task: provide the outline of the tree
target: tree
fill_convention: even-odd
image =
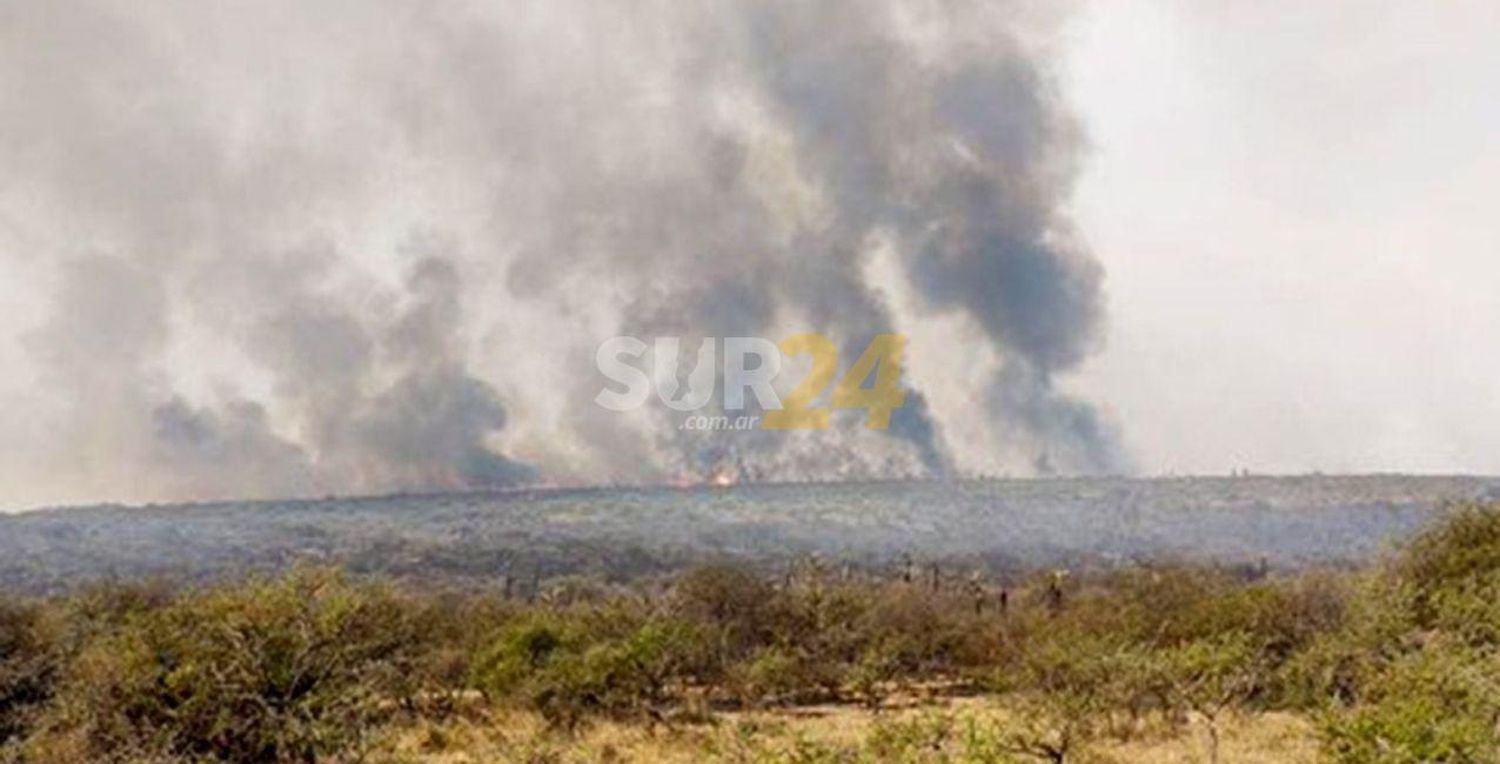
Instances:
[[[1231,712],[1260,688],[1265,672],[1264,662],[1252,639],[1243,633],[1232,632],[1192,641],[1161,651],[1158,656],[1168,690],[1169,703],[1197,715],[1204,720],[1209,735],[1209,759],[1212,764],[1219,762],[1221,724],[1226,713]]]

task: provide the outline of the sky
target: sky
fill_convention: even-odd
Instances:
[[[1493,44],[1500,6],[1489,2],[1285,3],[1112,0],[1083,5],[1065,30],[1066,88],[1080,114],[1091,144],[1075,199],[1077,220],[1106,269],[1109,318],[1105,348],[1084,371],[1076,384],[1114,409],[1144,470],[1155,473],[1354,471],[1500,472],[1500,214],[1500,47]]]
[[[392,0],[350,6],[285,3],[263,14],[167,0],[153,6],[97,0],[66,7],[24,2],[0,6],[0,489],[0,510],[67,502],[374,492],[406,489],[700,479],[732,462],[767,480],[919,474],[1334,472],[1500,473],[1500,220],[1493,200],[1500,195],[1500,5],[1479,0],[1285,3],[1167,0],[825,3],[466,2],[441,9]],[[620,331],[782,334],[812,325],[854,348],[869,332],[907,333],[912,402],[888,438],[854,428],[723,442],[683,436],[660,414],[606,418],[593,406],[592,349]]]

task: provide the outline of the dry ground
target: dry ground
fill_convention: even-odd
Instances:
[[[867,746],[871,735],[878,727],[896,722],[951,717],[954,734],[938,748],[951,752],[961,747],[956,739],[967,725],[1005,717],[1006,711],[995,700],[980,698],[937,698],[877,712],[854,706],[820,706],[768,711],[719,714],[713,722],[649,729],[643,725],[598,722],[572,736],[547,731],[538,718],[519,712],[457,719],[440,725],[426,724],[390,735],[373,761],[432,764],[474,764],[494,762],[549,764],[616,764],[631,762],[674,764],[780,762],[799,764],[806,762],[877,762]],[[1319,762],[1317,745],[1309,723],[1293,715],[1271,713],[1236,718],[1226,723],[1218,760],[1224,764],[1297,764]],[[1079,762],[1107,763],[1192,764],[1209,761],[1207,733],[1200,722],[1174,732],[1144,731],[1127,741],[1105,740],[1078,757]],[[972,762],[961,758],[942,758],[935,753],[931,758],[904,759],[915,762]]]

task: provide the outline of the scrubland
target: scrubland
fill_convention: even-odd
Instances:
[[[1087,762],[1490,762],[1500,757],[1500,505],[1458,504],[1397,552],[1357,570],[1274,573],[1244,568],[1140,564],[1084,574],[1045,570],[1004,581],[914,565],[882,576],[810,560],[775,575],[729,566],[705,566],[664,579],[615,584],[567,578],[525,598],[501,590],[414,588],[325,567],[199,587],[140,582],[101,585],[51,599],[0,599],[0,762],[359,761]]]

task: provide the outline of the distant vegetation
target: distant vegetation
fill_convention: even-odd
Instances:
[[[1378,554],[1389,541],[1408,538],[1433,518],[1440,501],[1500,499],[1500,478],[1376,475],[1336,476],[1128,479],[955,480],[741,485],[730,489],[610,488],[132,507],[111,506],[0,514],[0,590],[37,595],[63,595],[91,582],[159,576],[196,584],[283,573],[294,565],[313,563],[401,580],[512,588],[515,593],[564,575],[621,581],[673,573],[712,562],[773,569],[811,554],[873,572],[884,572],[906,555],[982,570],[993,578],[1046,567],[1101,569],[1169,559],[1226,564],[1268,564],[1274,569],[1357,564]]]
[[[1043,570],[1008,584],[960,571],[911,566],[886,576],[865,575],[811,559],[775,577],[724,565],[703,567],[666,579],[618,586],[580,578],[559,581],[539,592],[413,590],[327,568],[301,568],[279,577],[197,588],[118,582],[47,600],[0,600],[0,762],[176,761],[281,762],[404,760],[393,746],[404,730],[482,723],[508,713],[534,715],[561,741],[604,722],[667,730],[699,727],[739,710],[831,703],[879,710],[913,694],[977,694],[995,699],[1005,711],[960,723],[951,718],[883,722],[859,742],[764,748],[752,730],[737,746],[704,748],[703,759],[730,761],[1070,762],[1090,760],[1112,742],[1195,730],[1202,760],[1219,761],[1222,732],[1245,717],[1283,711],[1311,721],[1323,757],[1336,762],[1485,762],[1500,759],[1500,506],[1463,504],[1393,557],[1362,571],[1267,575],[1252,569],[1141,565],[1085,575]],[[506,760],[562,761],[535,746],[505,753]]]

